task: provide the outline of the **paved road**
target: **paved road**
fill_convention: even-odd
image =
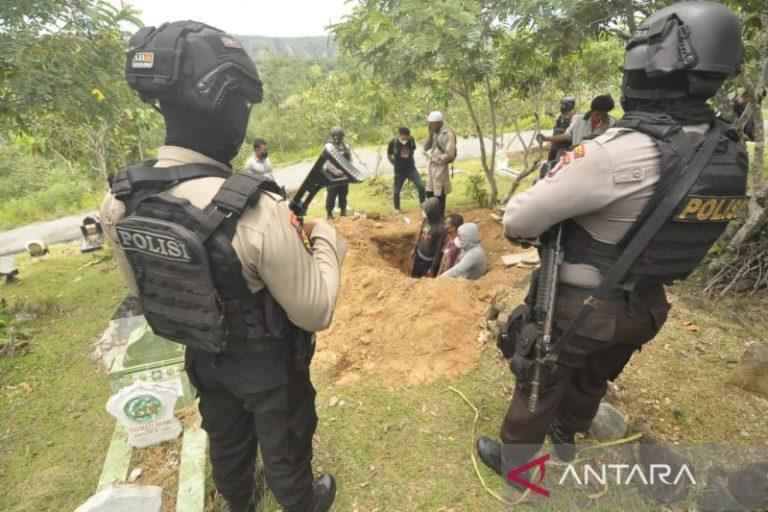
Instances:
[[[81,238],[80,226],[84,217],[98,214],[94,211],[45,222],[39,222],[0,233],[0,256],[26,251],[26,242],[35,239],[43,239],[48,245],[59,243],[69,242]]]
[[[31,239],[39,238],[44,240],[49,244],[68,242],[80,238],[79,226],[87,213],[47,222],[43,222],[21,227],[0,233],[0,256],[24,251],[26,242]],[[368,176],[373,176],[378,168],[380,174],[392,174],[392,166],[387,162],[385,154],[386,148],[384,145],[379,151],[372,149],[364,149],[354,152],[353,161]],[[276,173],[276,181],[280,184],[293,189],[298,188],[315,161],[304,161],[297,164],[278,169]],[[458,161],[480,158],[480,145],[476,138],[466,139],[461,137],[458,141]],[[503,144],[512,151],[520,151],[524,148],[520,140],[512,134],[505,134]],[[416,157],[417,166],[425,167],[427,163],[426,158],[418,151]],[[522,134],[523,139],[528,143],[534,133],[529,131]],[[485,147],[490,148],[490,142]],[[768,120],[765,125],[768,129]]]
[[[0,256],[22,252],[26,250],[25,243],[32,239],[41,239],[50,244],[69,242],[81,238],[79,227],[85,215],[92,215],[97,212],[90,212],[63,218],[53,221],[36,223],[0,233]],[[381,154],[374,149],[362,149],[353,153],[353,160],[367,176],[373,176],[378,165],[379,174],[392,174],[392,167],[386,159],[385,152],[387,147],[381,147]],[[276,173],[276,181],[280,184],[293,189],[298,188],[311,168],[314,161],[304,161],[297,164],[278,169]],[[458,139],[458,160],[465,160],[480,158],[480,146],[477,139]],[[419,150],[416,159],[418,167],[425,167],[427,163],[426,159]],[[515,140],[509,147],[513,150],[522,150],[522,145],[519,140]],[[513,135],[505,135],[504,143],[505,148]],[[533,133],[527,131],[524,135],[527,142]]]
[[[393,173],[392,165],[386,159],[386,146],[382,146],[380,150],[366,149],[353,152],[353,161],[369,178],[375,174],[377,169],[379,174],[387,175]],[[275,176],[276,181],[281,185],[293,189],[298,188],[315,161],[303,161],[303,162],[279,169]],[[480,144],[476,138],[460,138],[457,142],[457,150],[458,160],[468,160],[480,158]],[[504,134],[503,146],[512,151],[523,151],[523,145],[517,137],[512,134]],[[418,167],[427,167],[427,158],[418,150],[416,156],[416,163]],[[522,136],[526,143],[529,143],[534,131],[523,132]],[[490,141],[486,141],[486,150],[490,152]]]

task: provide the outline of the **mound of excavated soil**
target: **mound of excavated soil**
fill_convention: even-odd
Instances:
[[[489,268],[488,275],[477,281],[450,279],[411,279],[408,274],[411,260],[410,254],[420,223],[420,214],[412,214],[413,225],[405,225],[400,216],[394,215],[379,220],[346,218],[334,223],[351,248],[343,267],[342,286],[331,329],[319,333],[315,361],[342,384],[364,379],[391,387],[424,384],[442,377],[454,378],[465,373],[476,364],[482,345],[477,341],[489,303],[496,292],[518,282],[531,271],[523,269],[505,269],[501,262],[501,255],[520,251],[504,240],[501,225],[492,219],[488,210],[461,211],[466,222],[476,222],[479,226]]]

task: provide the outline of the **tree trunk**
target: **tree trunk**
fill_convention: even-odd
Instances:
[[[743,80],[746,91],[751,99],[751,104],[758,107],[752,109],[755,123],[755,146],[753,159],[750,172],[750,198],[745,222],[739,228],[731,239],[728,248],[731,252],[738,252],[757,234],[764,228],[768,219],[768,184],[764,176],[765,168],[764,160],[765,156],[765,132],[764,121],[760,104],[760,96],[766,85],[766,74],[768,70],[768,31],[764,30],[760,33],[758,47],[759,63],[756,70],[754,79],[745,76]],[[760,16],[763,27],[768,27],[768,10],[762,12]]]
[[[489,207],[496,205],[498,198],[498,190],[495,175],[496,155],[498,139],[498,129],[497,114],[495,98],[490,85],[488,77],[486,75],[485,82],[486,92],[491,115],[492,129],[492,147],[489,182],[491,190],[489,201]]]
[[[485,175],[491,190],[491,200],[490,204],[493,205],[498,197],[498,192],[492,167],[489,169],[484,134],[481,124],[476,112],[466,83],[462,81],[463,88],[460,95],[464,101],[468,109],[477,133],[477,137],[480,145],[481,159],[481,164]]]
[[[534,136],[530,141],[526,143],[522,136],[522,131],[517,118],[513,119],[516,132],[516,136],[520,141],[524,150],[524,158],[523,156],[524,167],[523,171],[516,177],[509,189],[502,199],[501,203],[505,205],[515,192],[524,179],[531,175],[534,171],[538,170],[543,158],[543,146],[539,142],[539,154],[533,164],[529,166],[529,159],[533,144],[533,140],[540,131],[541,127],[539,117],[536,113],[535,118]]]
[[[625,10],[627,25],[630,37],[634,35],[637,29],[637,26],[635,18],[635,8],[633,0],[623,0]]]

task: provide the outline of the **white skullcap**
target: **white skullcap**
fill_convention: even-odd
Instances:
[[[428,118],[428,122],[441,122],[445,119],[444,118],[443,114],[439,111],[434,111],[429,114]]]

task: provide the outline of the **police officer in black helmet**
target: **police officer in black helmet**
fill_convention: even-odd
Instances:
[[[132,292],[138,296],[146,318],[156,334],[187,345],[186,371],[199,396],[202,425],[209,435],[213,481],[232,512],[255,511],[259,497],[254,485],[257,450],[261,452],[267,484],[286,512],[327,512],[335,497],[335,480],[328,474],[312,479],[312,438],[317,422],[309,365],[314,349],[314,332],[329,327],[339,287],[341,266],[347,246],[331,227],[321,222],[299,223],[288,207],[282,189],[263,176],[232,173],[231,164],[244,139],[252,104],[262,101],[262,85],[253,62],[234,37],[202,23],[183,21],[143,28],[130,39],[125,78],[144,100],[159,107],[166,124],[166,144],[158,150],[157,159],[130,166],[116,175],[101,210],[106,232],[115,243],[115,258]]]
[[[347,216],[347,198],[349,191],[349,184],[331,186],[327,189],[326,206],[327,220],[334,220],[333,211],[336,205],[337,198],[341,216]],[[351,161],[351,151],[345,140],[345,131],[339,126],[334,126],[329,132],[331,142],[339,152],[343,154],[346,159]],[[329,162],[326,162],[325,168],[336,175],[342,172],[338,170]]]
[[[626,116],[604,134],[573,149],[530,190],[511,199],[502,221],[508,238],[535,238],[559,223],[564,227],[564,259],[557,288],[551,359],[543,359],[537,407],[530,407],[535,353],[525,342],[510,348],[517,386],[500,430],[503,446],[487,437],[477,442],[477,452],[484,463],[498,473],[528,463],[549,434],[559,458],[572,461],[575,454],[574,433],[588,430],[609,382],[619,375],[635,351],[654,337],[666,320],[669,308],[663,285],[688,277],[743,206],[748,168],[746,152],[734,128],[717,117],[706,101],[715,95],[727,77],[739,73],[744,57],[739,19],[719,2],[695,1],[674,4],[648,17],[628,44],[623,69],[622,101]],[[628,271],[615,271],[618,261],[629,261]],[[652,237],[635,239],[635,233],[651,233]],[[524,329],[509,339],[525,339]],[[607,293],[596,300],[595,294],[604,287]],[[576,320],[582,310],[592,314]],[[636,240],[650,240],[641,247]]]

